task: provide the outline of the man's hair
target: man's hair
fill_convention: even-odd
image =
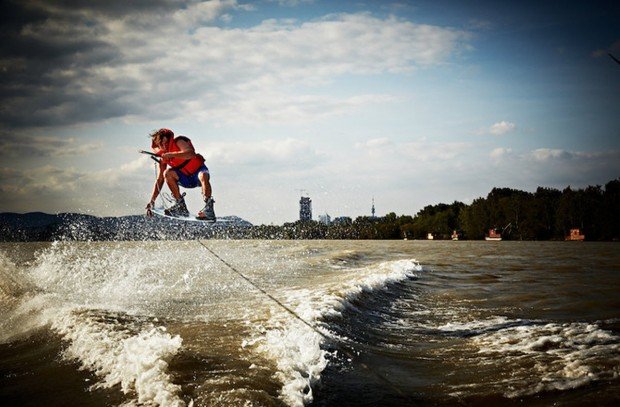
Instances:
[[[151,137],[153,143],[158,143],[167,138],[174,138],[174,134],[171,129],[164,128],[160,128],[162,129],[156,130],[154,131],[149,134],[149,137]]]

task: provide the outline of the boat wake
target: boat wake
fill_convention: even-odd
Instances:
[[[153,318],[139,317],[140,311],[130,315],[121,310],[125,308],[138,310],[142,307],[140,299],[156,293],[156,286],[165,286],[159,281],[151,285],[145,275],[150,266],[139,257],[131,261],[131,253],[110,251],[105,257],[91,252],[82,253],[74,246],[54,245],[37,253],[35,261],[18,266],[0,252],[3,273],[0,277],[0,305],[6,313],[0,324],[0,344],[11,342],[41,329],[51,328],[64,342],[61,358],[70,363],[77,361],[82,368],[96,374],[100,380],[91,387],[95,389],[119,387],[134,403],[177,407],[187,405],[180,396],[181,387],[174,384],[168,370],[168,363],[180,350],[182,343],[181,336],[171,334]]]
[[[329,344],[325,343],[325,336],[337,341],[348,340],[334,334],[330,324],[342,317],[342,313],[347,309],[355,308],[354,302],[363,294],[372,294],[384,289],[392,283],[415,277],[423,268],[414,260],[397,260],[352,270],[345,274],[339,274],[338,279],[330,280],[313,290],[305,289],[294,290],[282,293],[286,298],[285,302],[301,318],[317,328],[323,335],[319,334],[281,309],[273,306],[271,310],[272,318],[264,324],[255,327],[257,337],[245,343],[256,346],[257,350],[276,363],[278,376],[283,385],[281,392],[281,399],[289,405],[301,406],[313,401],[313,387],[320,379],[322,371],[326,368],[331,357],[336,356],[337,350],[331,351],[326,350]]]
[[[181,387],[172,383],[171,377],[167,370],[169,361],[177,354],[183,342],[179,335],[170,335],[164,327],[149,324],[134,332],[129,330],[126,320],[120,323],[121,316],[105,315],[91,311],[80,312],[73,310],[55,318],[52,323],[52,327],[68,344],[62,355],[66,360],[78,360],[83,368],[92,371],[102,379],[93,388],[111,388],[119,384],[123,393],[136,396],[138,403],[177,407],[187,405],[179,396]]]
[[[465,323],[450,323],[433,328],[443,335],[466,338],[468,345],[474,348],[475,352],[471,362],[477,366],[472,368],[481,371],[490,366],[496,366],[496,376],[480,384],[473,384],[458,386],[463,390],[475,393],[475,387],[490,386],[495,388],[495,392],[509,398],[517,398],[552,391],[575,389],[594,382],[614,379],[620,377],[620,338],[611,332],[601,328],[598,323],[575,322],[565,323],[531,320],[514,319],[499,316]]]
[[[212,241],[208,245],[256,284],[250,284],[194,242],[67,242],[0,246],[0,369],[0,398],[16,405],[36,387],[41,394],[37,400],[60,405],[68,393],[84,404],[111,403],[125,405],[254,405],[363,404],[402,405],[408,397],[432,404],[483,404],[495,400],[503,403],[590,400],[615,401],[620,375],[620,327],[610,299],[591,314],[602,321],[575,317],[574,310],[582,306],[571,297],[561,301],[568,312],[552,314],[515,307],[524,296],[509,294],[516,282],[493,270],[491,278],[471,280],[478,274],[449,264],[436,271],[412,259],[419,249],[397,246],[388,254],[382,246],[339,243]],[[548,293],[546,283],[528,299],[537,301]],[[531,289],[530,279],[516,287]]]
[[[565,323],[527,323],[488,332],[473,338],[473,344],[479,347],[479,355],[483,358],[496,358],[499,353],[510,364],[519,365],[518,360],[526,358],[534,365],[534,369],[538,374],[536,380],[527,379],[529,373],[521,368],[515,373],[516,377],[521,376],[522,383],[517,386],[510,386],[505,395],[511,398],[529,395],[547,391],[574,389],[593,382],[620,377],[620,338],[592,323],[579,322]]]

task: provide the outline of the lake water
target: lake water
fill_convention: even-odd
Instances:
[[[191,406],[412,405],[620,405],[620,245],[612,243],[555,242],[342,241],[219,241],[18,243],[0,245],[0,399],[3,405],[79,405],[84,406],[135,405]]]

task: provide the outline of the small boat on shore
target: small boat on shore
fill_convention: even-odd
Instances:
[[[567,241],[584,241],[585,239],[585,235],[581,234],[580,230],[579,228],[575,228],[570,230],[570,234],[564,238]]]
[[[501,231],[500,233],[498,229],[496,229],[492,228],[494,229],[489,229],[488,235],[486,237],[485,235],[485,240],[488,241],[500,241],[502,240],[502,236]]]

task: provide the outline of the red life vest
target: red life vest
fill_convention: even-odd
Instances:
[[[200,154],[196,154],[195,156],[189,159],[181,158],[174,158],[166,160],[162,158],[162,162],[163,162],[173,168],[179,170],[186,175],[192,175],[204,164],[205,160]],[[178,139],[186,142],[193,148],[191,141],[189,138],[183,136],[179,136],[175,138],[171,137],[166,152],[177,152],[181,151],[176,142]],[[160,150],[155,153],[160,156],[164,155],[164,150]]]

